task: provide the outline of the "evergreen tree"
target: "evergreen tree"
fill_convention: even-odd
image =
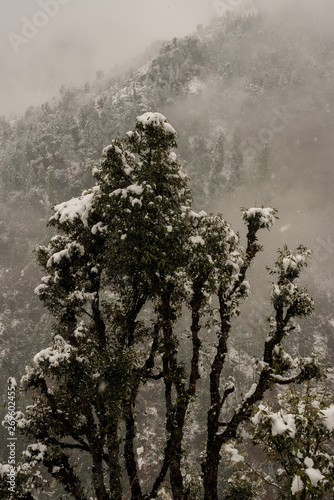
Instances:
[[[254,406],[274,384],[287,384],[308,379],[318,374],[314,360],[300,360],[292,365],[287,364],[283,342],[289,331],[293,330],[293,318],[309,314],[313,304],[305,290],[294,283],[306,263],[310,253],[302,246],[293,253],[284,247],[272,272],[279,275],[271,296],[275,313],[270,323],[271,329],[265,344],[258,377],[233,413],[222,422],[223,409],[236,389],[232,381],[223,379],[233,318],[239,314],[240,303],[249,296],[249,285],[246,279],[248,269],[261,248],[257,242],[259,230],[272,228],[277,212],[271,208],[252,208],[242,212],[247,228],[247,248],[243,249],[240,238],[222,216],[192,211],[187,179],[173,150],[176,146],[176,132],[161,113],[147,113],[137,117],[136,127],[123,138],[118,137],[105,149],[102,164],[92,170],[97,184],[80,196],[56,205],[49,224],[58,231],[47,246],[40,246],[36,253],[45,274],[35,292],[54,318],[51,345],[36,354],[21,382],[21,390],[35,390],[33,403],[16,415],[17,426],[30,441],[17,468],[17,498],[32,498],[40,487],[49,491],[46,482],[53,477],[74,499],[121,500],[123,473],[127,475],[132,499],[156,498],[168,477],[174,500],[190,499],[190,490],[183,473],[186,419],[198,390],[198,383],[205,344],[200,332],[208,327],[214,336],[212,356],[208,356],[209,393],[206,450],[202,465],[203,499],[218,500],[218,469],[222,447],[237,435],[240,425],[249,419]],[[144,492],[136,450],[138,442],[136,405],[144,393],[140,392],[148,382],[163,388],[165,401],[165,445],[160,468]],[[2,480],[7,469],[2,465],[0,471]],[[125,468],[123,472],[121,457],[123,451]],[[186,324],[180,325],[181,314]]]

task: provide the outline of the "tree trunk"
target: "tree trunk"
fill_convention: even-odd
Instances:
[[[181,468],[182,442],[183,434],[184,418],[179,414],[177,419],[178,405],[180,402],[173,404],[172,395],[173,384],[175,386],[178,398],[181,394],[183,383],[179,379],[176,342],[173,336],[173,330],[172,326],[175,318],[175,311],[171,303],[171,289],[163,294],[162,299],[162,323],[165,351],[163,357],[163,365],[165,388],[166,412],[166,429],[170,436],[170,448],[168,449],[169,457],[170,482],[174,500],[184,500],[184,489]]]
[[[218,468],[220,460],[220,454],[219,445],[218,447],[213,444],[213,446],[207,449],[207,462],[203,465],[204,485],[204,500],[218,500]]]
[[[95,453],[92,457],[93,461],[92,472],[93,485],[94,487],[97,500],[110,500],[109,496],[106,490],[105,483],[104,485],[103,468],[102,457],[100,453]]]
[[[109,461],[110,493],[111,493],[110,500],[121,500],[122,496],[121,475],[121,471],[119,463],[119,449],[118,428],[118,424],[117,419],[112,425],[109,434],[109,438],[110,444],[108,448],[109,457]]]
[[[131,495],[132,500],[142,500],[143,497],[139,480],[137,466],[134,449],[134,440],[136,433],[135,427],[134,410],[134,406],[136,399],[137,394],[138,386],[132,391],[131,400],[128,406],[126,420],[126,439],[124,449],[124,455],[126,467],[127,472],[131,489]]]

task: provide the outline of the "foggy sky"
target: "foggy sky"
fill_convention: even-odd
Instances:
[[[82,85],[87,81],[92,81],[97,71],[102,69],[107,73],[117,64],[131,60],[142,53],[149,44],[157,40],[171,39],[175,36],[180,37],[195,31],[197,24],[207,24],[215,14],[213,0],[0,0],[0,30],[1,34],[0,55],[0,116],[23,112],[30,105],[39,104],[57,94],[61,85]],[[41,7],[49,2],[49,12]],[[29,22],[33,24],[33,28],[27,26]]]
[[[297,29],[299,25],[308,22],[316,23],[319,32],[332,31],[334,24],[334,0],[0,0],[0,31],[1,35],[0,52],[0,116],[23,112],[28,106],[42,103],[54,96],[62,85],[82,85],[86,82],[94,80],[97,71],[102,69],[106,74],[117,64],[128,62],[136,67],[136,56],[140,55],[149,44],[157,40],[171,39],[175,36],[180,37],[193,32],[198,24],[208,24],[212,18],[226,11],[240,8],[252,1],[267,12],[271,19],[286,26],[286,30]],[[26,37],[27,22],[37,23],[44,25],[36,28],[30,39]],[[42,5],[55,5],[58,12],[52,15],[46,13]]]

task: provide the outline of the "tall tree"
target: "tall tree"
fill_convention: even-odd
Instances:
[[[92,170],[97,184],[80,196],[56,205],[49,224],[58,231],[48,244],[37,249],[37,257],[46,275],[35,291],[54,318],[51,345],[37,354],[21,382],[22,390],[34,389],[35,398],[25,413],[17,412],[17,425],[30,441],[17,470],[17,498],[28,498],[51,477],[74,499],[121,500],[125,475],[132,499],[156,498],[168,477],[174,500],[186,500],[191,494],[183,473],[185,450],[185,424],[198,388],[205,346],[203,333],[208,327],[214,336],[214,351],[208,363],[210,401],[207,410],[207,432],[206,453],[202,465],[204,500],[218,500],[218,471],[221,447],[237,435],[240,425],[249,419],[253,407],[273,384],[287,384],[312,377],[317,369],[306,360],[290,374],[285,362],[283,340],[293,328],[292,319],[310,313],[313,304],[306,291],[294,283],[310,255],[303,246],[293,253],[284,247],[273,271],[279,275],[272,296],[275,313],[264,349],[259,376],[232,415],[222,421],[222,409],[235,389],[233,382],[224,383],[223,376],[233,318],[239,314],[239,304],[250,294],[246,273],[261,247],[257,242],[258,230],[271,228],[277,213],[273,208],[252,208],[242,212],[248,229],[246,250],[242,248],[241,240],[221,215],[207,215],[204,211],[197,213],[191,209],[191,194],[175,152],[176,132],[161,113],[146,113],[137,117],[135,129],[122,138],[118,137],[105,149],[102,164]],[[143,389],[148,382],[163,388],[165,402],[165,445],[160,468],[144,492],[136,450],[138,439],[136,406],[145,393]],[[119,457],[124,452],[124,471]],[[41,476],[40,468],[49,474]]]

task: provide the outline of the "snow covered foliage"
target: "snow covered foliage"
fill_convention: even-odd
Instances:
[[[273,225],[275,221],[277,211],[272,208],[261,208],[253,207],[255,208],[245,209],[242,210],[243,214],[242,213],[243,220],[247,222],[251,226],[257,229],[264,229],[262,228],[270,229]]]
[[[271,299],[275,311],[262,359],[258,361],[259,373],[226,421],[222,416],[236,387],[232,380],[223,376],[234,318],[240,314],[240,304],[251,294],[247,272],[261,247],[257,244],[259,230],[270,229],[277,215],[273,208],[252,208],[244,211],[242,216],[247,228],[247,246],[243,248],[240,238],[222,216],[193,211],[187,176],[183,173],[176,152],[176,132],[161,113],[149,112],[137,117],[135,128],[123,138],[117,137],[104,149],[101,164],[93,168],[95,186],[78,197],[56,205],[49,223],[57,232],[48,245],[37,247],[37,256],[45,274],[35,292],[53,316],[52,343],[37,353],[21,381],[21,388],[35,390],[35,399],[18,418],[18,426],[30,441],[20,467],[47,471],[45,478],[58,481],[73,498],[122,499],[122,474],[127,474],[133,498],[144,498],[142,479],[148,459],[136,427],[136,404],[145,405],[145,397],[165,396],[165,408],[157,401],[152,401],[155,418],[161,418],[162,437],[165,441],[164,452],[152,465],[154,478],[151,485],[150,499],[162,494],[168,477],[173,498],[183,499],[190,490],[208,500],[218,500],[218,467],[222,447],[229,451],[234,462],[242,459],[229,443],[236,437],[240,425],[248,419],[254,406],[274,384],[284,384],[316,376],[316,364],[312,360],[293,360],[284,350],[283,341],[293,326],[292,319],[310,313],[313,305],[305,290],[293,284],[305,264],[306,250],[300,248],[293,254],[284,248],[274,270],[279,276]],[[209,400],[207,408],[206,449],[194,481],[186,471],[184,459],[186,423],[200,388],[198,382],[205,363],[209,385]],[[37,476],[28,483],[30,490],[41,486]],[[204,364],[203,359],[207,346],[211,352]],[[282,418],[277,427],[292,424]],[[210,331],[212,338],[208,341],[204,331]],[[184,329],[188,343],[184,348]],[[181,315],[185,324],[180,328]]]
[[[277,484],[283,498],[324,499],[327,492],[333,491],[334,483],[333,426],[333,407],[331,394],[323,390],[317,390],[308,383],[304,387],[292,386],[284,393],[279,395],[276,409],[269,404],[261,404],[252,418],[254,443],[262,446],[274,464],[274,471],[278,466],[276,476],[270,480]]]

